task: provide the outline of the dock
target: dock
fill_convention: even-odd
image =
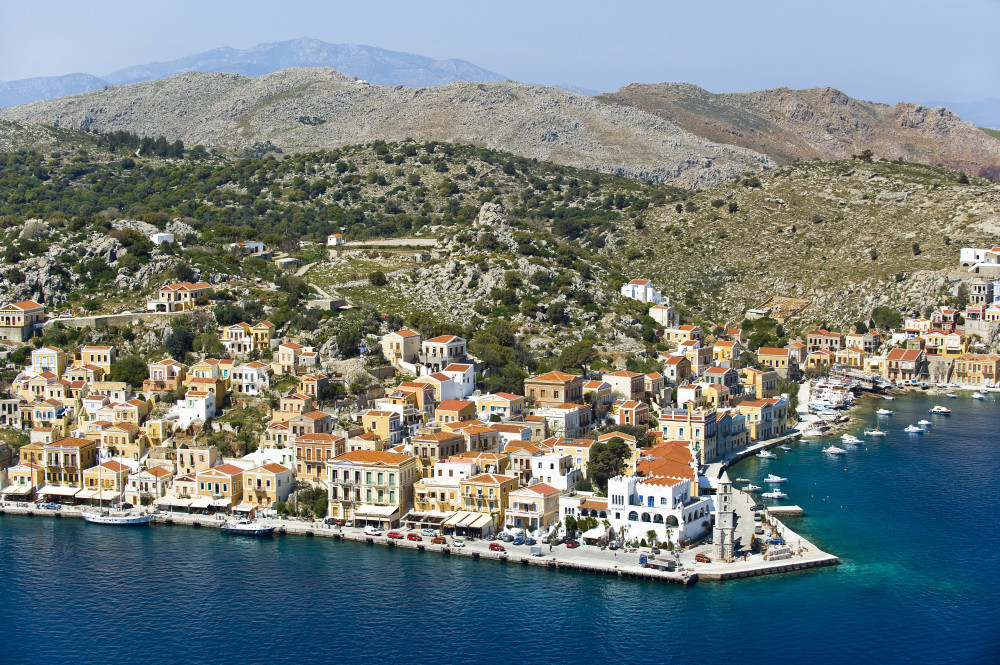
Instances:
[[[767,511],[769,514],[779,516],[800,516],[804,515],[804,510],[800,507],[796,505],[789,506],[768,506]]]

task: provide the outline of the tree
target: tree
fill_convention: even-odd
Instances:
[[[133,387],[141,387],[144,381],[148,376],[148,368],[145,362],[137,356],[132,355],[118,360],[111,366],[111,377],[113,381],[118,381],[126,383]]]
[[[166,339],[164,345],[169,354],[175,359],[182,362],[188,352],[192,350],[195,336],[193,332],[186,327],[174,327]]]
[[[563,323],[566,315],[566,305],[564,301],[560,301],[551,304],[547,311],[547,316],[549,323],[557,325]]]
[[[625,460],[631,456],[632,451],[621,437],[613,437],[606,442],[596,441],[592,444],[588,466],[588,477],[599,487],[602,492],[606,491],[608,480],[622,473],[625,465]]]
[[[863,162],[869,163],[873,163],[873,153],[871,149],[866,149],[858,155],[854,156],[858,159]]]
[[[569,537],[574,537],[577,529],[577,521],[573,515],[566,515],[565,520],[566,535]]]
[[[194,280],[196,273],[189,265],[183,263],[179,263],[174,266],[174,273],[179,282],[190,282]]]
[[[867,324],[863,321],[858,321],[854,323],[855,332],[859,334],[864,334],[868,332],[869,328]]]
[[[384,286],[388,284],[388,279],[384,273],[380,269],[375,271],[371,272],[368,276],[369,283],[373,286],[379,287]]]
[[[968,286],[965,282],[962,282],[959,287],[956,295],[953,301],[954,307],[959,310],[965,310],[969,302],[970,290]]]
[[[657,536],[655,530],[651,529],[646,532],[646,533],[650,546],[656,547],[657,542]]]
[[[871,319],[877,329],[888,330],[898,328],[902,323],[902,318],[899,312],[892,308],[887,306],[880,306],[873,310]]]

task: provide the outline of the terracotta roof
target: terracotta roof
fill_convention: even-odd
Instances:
[[[642,286],[651,284],[651,280],[647,279],[634,279],[629,282],[628,285],[633,285]]]
[[[233,464],[226,463],[218,466],[212,467],[204,471],[205,472],[217,471],[226,475],[235,475],[241,473],[245,470]]]
[[[313,411],[306,413],[300,415],[300,417],[304,417],[313,420],[317,420],[330,417],[330,415],[324,412],[320,411]]]
[[[333,461],[345,461],[363,463],[401,464],[413,458],[412,457],[396,453],[381,451],[358,450],[345,453],[339,456],[335,457]]]
[[[486,473],[488,474],[481,474],[465,479],[465,482],[489,483],[500,484],[517,479],[513,476],[508,476]]]
[[[72,437],[69,437],[47,444],[58,447],[71,447],[78,448],[92,444],[91,440]]]
[[[416,442],[421,441],[435,441],[439,442],[453,439],[460,436],[456,434],[443,432],[435,432],[431,433],[421,434],[412,437],[412,441]]]
[[[40,308],[43,306],[38,303],[30,300],[26,300],[9,304],[0,309],[8,310],[9,309],[13,309],[21,311]]]
[[[559,371],[551,371],[531,378],[526,381],[561,382],[570,381],[579,378],[577,376]]]
[[[470,406],[474,406],[474,402],[462,400],[445,400],[438,405],[437,410],[452,411],[458,411]]]
[[[584,390],[594,390],[609,389],[612,387],[604,381],[594,380],[584,382],[583,387]]]
[[[690,482],[690,479],[681,477],[677,478],[673,478],[660,476],[656,476],[639,481],[640,484],[651,485],[666,486],[671,487],[684,482]]]
[[[120,472],[124,470],[129,470],[129,467],[119,462],[114,460],[110,460],[100,465],[99,466],[110,470],[114,472]]]
[[[283,466],[276,463],[268,463],[260,467],[272,473],[278,474],[287,472],[289,469]]]
[[[523,396],[515,394],[504,392],[497,392],[492,394],[494,397],[498,397],[510,401],[512,400],[523,399]]]
[[[597,440],[604,442],[616,437],[621,438],[625,441],[635,443],[637,438],[629,434],[622,432],[618,431],[614,431],[599,435]]]
[[[544,483],[539,483],[523,489],[545,496],[558,493],[560,491],[551,486]]]
[[[578,506],[582,508],[600,510],[606,510],[608,506],[608,499],[603,499],[587,498]]]
[[[165,468],[160,466],[153,466],[146,469],[147,472],[157,477],[162,477],[171,474],[171,472]]]
[[[300,349],[305,347],[297,343],[293,342],[287,342],[282,344],[281,344],[279,348],[283,348],[295,350]]]
[[[771,356],[783,356],[787,357],[789,352],[787,348],[765,347],[760,347],[757,351],[758,356],[764,355]]]
[[[423,343],[446,343],[454,341],[461,341],[462,338],[452,335],[442,335],[427,340]]]
[[[469,364],[453,363],[444,368],[443,372],[447,372],[451,371],[456,372],[466,372],[473,366]]]
[[[619,371],[613,372],[605,374],[604,376],[609,376],[627,378],[634,378],[642,375],[638,373],[625,370],[621,370]]]

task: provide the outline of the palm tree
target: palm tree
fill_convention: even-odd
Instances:
[[[646,532],[646,534],[651,547],[655,547],[657,540],[656,532],[652,528]]]

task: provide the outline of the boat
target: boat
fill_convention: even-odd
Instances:
[[[846,454],[847,451],[841,448],[834,446],[830,446],[822,449],[823,453],[834,455],[839,455]]]
[[[154,516],[150,514],[130,514],[124,511],[106,511],[99,513],[85,512],[81,515],[84,520],[88,522],[99,524],[121,526],[134,526],[150,524]]]
[[[802,432],[802,436],[805,438],[816,438],[820,437],[825,436],[826,432],[828,428],[824,426],[825,427],[819,427],[804,429]]]
[[[949,392],[945,396],[949,398],[957,398],[957,395],[958,394]]]
[[[787,481],[787,478],[781,477],[774,474],[769,474],[765,479],[765,483],[779,483]]]
[[[751,484],[743,488],[744,490],[745,491],[750,492],[754,492],[758,491],[763,488],[760,488],[762,487]]]
[[[883,437],[887,436],[887,432],[877,427],[873,430],[869,429],[864,430],[864,436],[870,436]]]
[[[888,395],[884,395],[883,398],[884,400],[888,401],[892,401],[896,398],[894,396]]]
[[[931,414],[942,415],[951,415],[951,409],[940,405],[936,405],[929,411]]]
[[[909,434],[922,434],[926,431],[921,427],[914,425],[908,425],[903,431]]]
[[[738,478],[733,482],[750,482],[749,479],[743,478]]]
[[[787,446],[780,446],[781,449],[785,451],[791,451],[792,449],[791,447]]]
[[[244,518],[226,522],[219,528],[224,532],[238,535],[263,537],[272,535],[275,529],[273,526],[267,526],[254,520]]]
[[[893,411],[889,409],[881,408],[876,411],[876,415],[883,416],[891,416],[893,413]]]
[[[841,438],[843,443],[848,444],[860,444],[864,441],[854,435],[850,434],[844,434]]]
[[[985,394],[977,391],[972,394],[972,398],[976,400],[985,400]]]
[[[924,419],[920,419],[917,424],[925,428],[930,426],[933,424],[931,421]]]
[[[776,459],[776,455],[767,451],[761,451],[755,456],[762,459]]]
[[[783,499],[787,498],[787,494],[777,490],[764,493],[761,495],[763,498],[774,499]]]

